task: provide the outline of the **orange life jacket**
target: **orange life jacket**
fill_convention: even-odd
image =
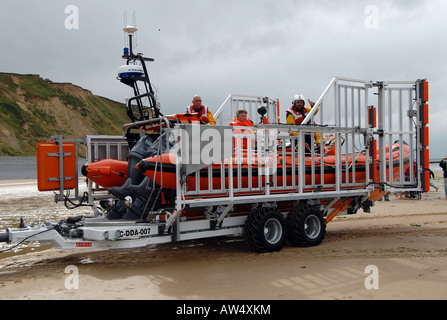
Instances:
[[[290,114],[294,117],[295,121],[296,124],[299,125],[303,122],[308,113],[307,109],[305,108],[302,109],[302,111],[294,111],[296,110],[292,107],[286,111],[286,114]]]
[[[242,126],[253,127],[254,125],[252,121],[251,120],[241,121],[236,118],[230,123],[230,126]],[[254,134],[253,130],[234,129],[233,132],[236,134]],[[242,146],[242,150],[247,150],[248,143],[247,138],[243,138],[241,141]],[[237,146],[237,139],[233,138],[235,149]]]
[[[198,111],[195,109],[193,105],[192,105],[188,107],[187,110],[190,113],[200,113],[199,120],[202,121],[207,124],[209,123],[209,120],[207,116],[208,114],[208,107],[202,105],[200,110]]]

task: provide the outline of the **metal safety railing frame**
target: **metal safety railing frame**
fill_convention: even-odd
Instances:
[[[180,212],[186,206],[197,207],[216,203],[227,204],[253,203],[277,201],[288,201],[312,198],[328,198],[358,195],[364,196],[374,189],[370,184],[369,160],[365,152],[365,176],[364,181],[358,181],[355,176],[358,166],[354,161],[349,164],[346,159],[350,157],[355,160],[355,154],[345,148],[337,147],[335,152],[336,162],[325,168],[328,156],[324,154],[320,155],[313,153],[309,156],[305,155],[304,135],[309,134],[314,134],[343,136],[347,139],[351,136],[361,136],[363,140],[368,133],[368,129],[306,126],[276,125],[262,125],[250,128],[251,134],[232,134],[236,146],[241,145],[243,139],[247,139],[247,150],[243,151],[246,162],[238,161],[242,151],[236,147],[231,159],[210,165],[193,173],[194,189],[187,184],[188,177],[184,174],[185,170],[182,161],[182,148],[178,150],[176,157],[177,191],[176,209]],[[325,170],[331,170],[335,172],[335,182],[325,182]],[[205,185],[201,185],[200,178],[201,173],[206,175],[208,179]],[[245,164],[244,171],[247,179],[246,186],[242,182],[242,168]],[[217,186],[212,184],[213,178],[220,178],[220,182]],[[228,127],[227,130],[244,129],[248,127]],[[351,179],[345,172],[349,172],[353,174]],[[177,130],[188,125],[178,125]],[[256,141],[257,148],[250,147]],[[267,147],[262,151],[263,141]],[[346,155],[341,154],[343,149],[347,151]],[[315,178],[318,170],[320,178]],[[298,135],[291,137],[290,132]],[[263,165],[266,161],[270,165]]]
[[[328,123],[335,126],[354,126],[363,127],[368,126],[375,131],[380,156],[379,161],[381,176],[380,181],[390,190],[392,186],[394,191],[421,191],[421,182],[424,169],[421,165],[415,170],[410,165],[410,172],[406,180],[403,170],[403,158],[400,159],[400,178],[398,182],[392,180],[393,170],[390,170],[388,177],[385,177],[385,146],[399,141],[401,150],[404,142],[410,146],[410,159],[419,164],[421,159],[420,151],[422,143],[419,132],[421,124],[413,120],[420,118],[421,97],[418,97],[418,86],[422,80],[412,81],[383,81],[379,82],[367,81],[349,78],[334,77],[317,101],[314,107],[304,119],[303,124],[307,124],[315,120],[320,123]],[[375,107],[377,111],[377,119],[376,124],[372,125],[366,111],[369,106]],[[326,103],[329,98],[332,111],[328,108]],[[326,118],[326,114],[334,114],[330,120]],[[358,117],[352,116],[348,124],[349,113]],[[398,97],[392,97],[397,92]],[[407,117],[407,124],[403,123]],[[402,96],[406,94],[407,100]]]
[[[125,137],[121,136],[89,135],[85,137],[86,151],[86,162],[90,163],[105,159],[112,159],[126,161],[129,153],[128,141]],[[92,205],[93,210],[95,214],[100,214],[95,205],[95,200],[106,199],[110,198],[110,195],[107,189],[102,187],[94,182],[90,179],[87,180],[88,200],[88,204]]]
[[[258,124],[259,115],[257,110],[261,107],[265,107],[266,111],[265,118],[268,119],[268,123],[273,124],[279,124],[279,104],[278,100],[273,99],[266,97],[256,96],[252,95],[230,94],[218,109],[214,115],[217,125],[223,126],[229,124],[234,118],[237,110],[246,110],[249,118],[254,122]],[[228,114],[224,114],[224,111],[228,111]]]
[[[353,192],[366,193],[376,188],[388,191],[410,190],[421,191],[421,178],[423,169],[420,165],[415,172],[410,164],[410,178],[406,181],[402,178],[395,182],[393,178],[395,173],[391,157],[386,161],[387,147],[398,141],[401,151],[404,143],[409,144],[410,154],[409,160],[420,164],[420,138],[418,134],[419,126],[413,119],[419,114],[417,91],[415,82],[402,81],[375,82],[348,78],[337,77],[332,79],[301,126],[289,126],[281,124],[257,125],[254,130],[256,134],[262,130],[276,130],[278,143],[282,148],[282,154],[275,150],[270,150],[272,159],[284,156],[286,140],[290,141],[293,151],[296,146],[300,151],[292,158],[292,185],[286,185],[283,173],[283,186],[277,186],[276,174],[259,177],[259,196],[246,196],[243,192],[256,191],[250,183],[246,188],[241,188],[240,166],[229,161],[228,169],[221,168],[221,177],[228,170],[228,190],[222,183],[220,188],[211,189],[209,184],[205,189],[188,190],[180,181],[185,181],[185,177],[179,178],[177,188],[179,203],[178,210],[185,206],[200,206],[208,201],[219,203],[238,203],[259,202],[260,195],[277,200],[332,196],[337,197]],[[330,185],[324,185],[324,169],[318,182],[315,174],[317,165],[314,161],[314,134],[335,136],[335,162],[336,182]],[[251,101],[257,106],[261,105],[262,98],[253,96],[230,95],[216,113],[221,125],[223,108],[228,107],[234,114],[238,101]],[[365,154],[370,165],[365,165],[366,183],[358,183],[355,178],[356,164],[342,160],[349,156],[358,157],[361,152]],[[305,182],[304,165],[304,137],[307,133],[312,135],[312,152],[310,168],[312,179],[310,184]],[[401,152],[399,157],[399,175],[404,176],[404,165],[408,165]],[[250,139],[250,137],[233,135],[234,141],[240,144],[242,139]],[[182,174],[181,163],[177,163],[178,174]],[[376,169],[381,173],[378,179],[374,178]],[[288,136],[292,132],[298,135],[295,139]],[[196,187],[199,183],[199,172],[196,176]],[[353,172],[352,178],[342,172]],[[372,159],[378,151],[378,161]],[[290,194],[278,194],[291,189]],[[326,161],[324,153],[320,161]],[[212,171],[209,166],[208,172],[211,177]],[[253,157],[260,150],[254,150]],[[278,110],[274,116],[278,119]],[[321,192],[321,188],[330,190]],[[313,125],[315,121],[320,124]]]

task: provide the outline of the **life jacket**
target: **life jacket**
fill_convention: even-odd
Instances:
[[[242,126],[250,127],[254,127],[254,123],[251,120],[241,121],[236,118],[230,123],[230,126],[235,126],[239,127]],[[235,129],[233,130],[234,134],[254,134],[253,130],[247,129],[248,130],[239,129]],[[242,150],[247,150],[248,148],[248,139],[246,138],[242,138],[241,141],[242,146]],[[237,148],[237,140],[238,139],[234,138],[233,139],[234,148]]]
[[[300,125],[301,125],[304,120],[310,111],[311,110],[305,107],[301,110],[303,111],[297,111],[292,107],[286,111],[286,118],[288,118],[290,113],[294,118],[295,122],[295,124]],[[321,136],[318,132],[314,134],[315,138],[315,141],[318,145],[321,141]],[[290,135],[296,135],[296,133],[290,133]]]
[[[199,120],[202,121],[207,124],[209,123],[209,120],[207,116],[208,114],[208,107],[202,105],[200,110],[198,111],[195,109],[193,105],[192,105],[188,107],[187,110],[190,113],[199,113]]]
[[[308,112],[306,108],[303,108],[302,111],[296,112],[293,107],[292,107],[286,111],[286,114],[290,114],[294,117],[295,121],[296,124],[299,125],[302,123],[306,116],[307,116]]]
[[[187,113],[181,114],[176,114],[172,116],[180,122],[180,123],[184,123],[188,124],[193,123],[199,123],[200,120],[196,117],[197,113],[192,114],[188,112]],[[167,118],[169,119],[169,115]]]
[[[254,125],[254,124],[251,120],[241,121],[236,118],[230,123],[230,126],[242,126],[253,127]]]

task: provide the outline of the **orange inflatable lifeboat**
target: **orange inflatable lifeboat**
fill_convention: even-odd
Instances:
[[[176,175],[175,154],[166,153],[161,155],[142,160],[137,166],[145,175],[151,179],[157,184],[165,188],[176,189]],[[310,156],[305,158],[305,185],[312,185],[313,178],[312,175],[313,169],[315,177],[314,181],[320,182],[323,174],[324,184],[334,184],[336,181],[336,172],[335,168],[336,156],[314,156],[314,168],[312,168],[312,160]],[[242,175],[241,180],[241,186],[237,186],[239,180],[234,178],[233,187],[246,188],[251,187],[256,188],[265,183],[265,176],[258,174],[258,163],[256,159],[250,159],[242,157],[239,168],[235,165],[237,160],[234,156],[232,159],[233,171],[233,176],[237,177],[237,170],[241,170]],[[362,183],[366,182],[367,158],[365,154],[355,154],[355,174],[351,166],[353,162],[352,156],[341,156],[342,168],[342,181],[355,181],[357,183]],[[276,174],[277,179],[274,182],[276,186],[283,186],[284,179],[283,178],[285,172],[286,176],[286,185],[292,185],[292,175],[295,171],[295,181],[298,181],[298,169],[292,170],[292,163],[298,164],[298,158],[294,159],[290,156],[283,157],[278,155]],[[390,155],[392,158],[393,167],[399,167],[400,163],[400,155],[399,144],[393,144],[392,153],[387,152],[386,157],[386,161],[388,166]],[[221,163],[212,165],[212,186],[222,186],[221,175]],[[199,190],[207,190],[209,185],[209,169],[206,168],[199,171]],[[404,170],[409,166],[409,146],[404,144],[403,148]],[[196,190],[196,178],[194,174],[190,174],[187,179],[188,190]],[[227,176],[228,168],[228,159],[225,163],[225,188],[228,188],[228,180]],[[399,170],[393,170],[393,180],[395,181],[399,175]],[[374,170],[375,178],[379,179],[378,165]],[[250,185],[248,180],[250,176],[252,180]],[[378,164],[378,156],[374,162]],[[390,172],[387,166],[387,174]]]
[[[107,188],[111,188],[115,186],[122,186],[125,182],[127,178],[128,165],[128,161],[123,161],[111,159],[106,159],[87,164],[82,167],[82,174],[96,183],[101,186]]]

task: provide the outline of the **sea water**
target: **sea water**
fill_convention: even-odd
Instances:
[[[14,157],[0,156],[0,180],[14,180],[33,179],[37,179],[37,162],[36,157]],[[78,165],[79,173],[83,164],[85,163],[85,159],[78,159]]]
[[[10,157],[0,156],[0,230],[18,227],[21,218],[24,220],[25,224],[52,221],[57,221],[71,216],[84,215],[93,215],[92,210],[88,207],[83,207],[72,210],[67,210],[62,202],[56,204],[54,192],[50,191],[44,192],[39,192],[37,188],[37,164],[36,157]],[[26,242],[17,246],[16,244],[0,243],[0,259],[12,255],[20,254],[48,249],[48,246],[42,246],[37,242]],[[79,170],[86,161],[83,159],[79,159],[78,166]],[[80,185],[80,192],[86,191],[86,185]],[[4,252],[3,251],[11,248],[11,250]]]

